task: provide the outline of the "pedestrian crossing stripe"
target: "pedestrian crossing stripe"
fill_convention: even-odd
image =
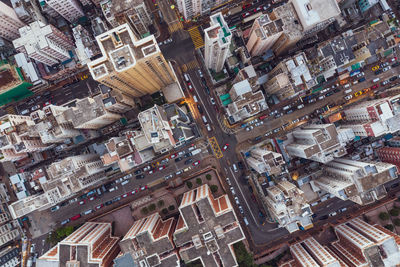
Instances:
[[[197,26],[190,28],[188,31],[191,37],[193,44],[194,42],[195,49],[196,49],[200,48],[204,46],[204,42],[199,30]]]
[[[183,27],[182,23],[178,21],[179,22],[175,22],[169,25],[168,24],[168,29],[170,33],[171,34],[179,30],[183,29]]]
[[[199,66],[197,62],[197,61],[194,60],[192,61],[182,65],[183,69],[184,69],[183,71],[185,72],[189,70],[197,69]]]
[[[210,139],[209,137],[209,142],[211,146],[215,156],[216,156],[217,159],[219,159],[223,157],[223,155],[220,148],[218,143],[215,137],[211,137]]]
[[[15,110],[12,106],[8,106],[6,109],[7,113],[10,114],[16,114]]]

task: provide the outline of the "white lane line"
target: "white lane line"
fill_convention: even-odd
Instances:
[[[208,111],[201,97],[196,88],[196,85],[195,87],[193,82],[192,80],[193,86],[193,87],[195,90],[199,99],[200,99],[201,104],[202,102],[203,107],[207,114],[211,122],[214,123],[212,119],[212,118],[208,112]]]
[[[254,215],[253,214],[251,209],[241,188],[239,184],[236,179],[236,175],[235,177],[234,173],[230,167],[229,168],[230,172],[232,173],[233,179],[235,182],[238,188],[242,195],[243,200],[244,200],[247,207],[251,215],[252,216],[255,223],[257,226],[257,221]]]

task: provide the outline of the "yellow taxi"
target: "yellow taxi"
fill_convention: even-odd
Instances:
[[[381,66],[377,65],[373,67],[372,66],[372,71],[375,71],[379,69],[380,67]]]
[[[354,96],[357,97],[362,95],[364,93],[361,91],[359,91],[355,93]]]

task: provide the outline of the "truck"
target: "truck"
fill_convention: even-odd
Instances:
[[[199,149],[196,149],[191,152],[192,157],[193,156],[200,153],[201,151],[200,147]]]

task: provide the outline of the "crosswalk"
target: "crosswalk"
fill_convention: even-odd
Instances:
[[[8,115],[9,114],[14,114],[15,116],[16,112],[13,106],[9,106],[5,109]]]
[[[199,68],[198,62],[195,60],[193,60],[189,62],[182,65],[182,68],[184,72],[187,72],[189,70],[193,70]]]
[[[215,137],[211,137],[210,139],[209,137],[209,142],[217,159],[219,159],[223,157],[223,155],[218,143]]]
[[[168,30],[170,34],[171,34],[179,30],[183,29],[183,26],[181,22],[179,21],[177,21],[168,25]]]
[[[188,31],[194,44],[195,48],[196,49],[200,48],[204,46],[204,42],[202,37],[198,28],[198,26],[197,26],[190,28]]]

